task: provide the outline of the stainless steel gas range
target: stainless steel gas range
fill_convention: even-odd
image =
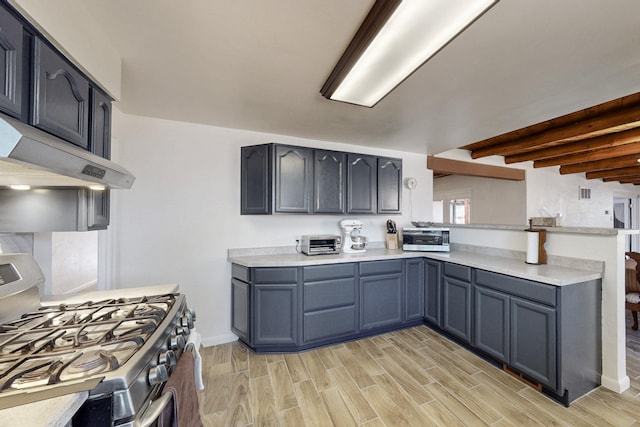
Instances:
[[[0,409],[74,392],[88,390],[89,397],[74,418],[73,425],[110,426],[124,426],[145,425],[160,414],[169,401],[163,394],[163,387],[173,372],[184,350],[195,320],[195,313],[187,308],[185,296],[180,294],[169,294],[97,300],[78,303],[48,305],[40,303],[39,287],[45,279],[33,258],[27,254],[0,255]]]

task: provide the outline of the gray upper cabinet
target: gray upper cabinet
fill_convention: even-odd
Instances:
[[[272,176],[271,171],[271,145],[267,144],[255,146],[242,147],[241,152],[241,214],[269,214],[272,212],[271,207]]]
[[[96,88],[91,88],[91,113],[90,122],[92,127],[90,137],[90,142],[89,147],[92,152],[106,159],[110,159],[111,127],[111,99],[101,91]],[[88,229],[93,230],[106,229],[109,224],[110,214],[110,191],[108,188],[101,191],[93,190],[89,190],[88,221]]]
[[[270,144],[241,147],[241,215],[258,214],[287,213],[304,214],[396,214],[401,212],[402,159],[398,159],[278,144]]]
[[[347,194],[347,213],[352,214],[375,214],[377,211],[377,158],[373,156],[349,153],[347,158],[348,164],[347,181],[348,185]]]
[[[330,213],[345,214],[346,175],[346,154],[342,152],[319,150],[314,150],[313,211],[316,213]]]
[[[274,211],[280,213],[311,213],[311,208],[310,203],[312,187],[313,150],[308,148],[280,145],[275,145],[275,189],[274,193],[275,201],[275,206]]]
[[[379,157],[377,165],[377,212],[380,214],[392,214],[401,213],[401,208],[402,202],[401,198],[402,190],[402,159]]]
[[[65,58],[61,56],[39,38],[35,36],[34,40],[33,67],[33,94],[34,98],[31,124],[83,148],[88,149],[89,143],[89,81],[75,69]]]
[[[20,119],[22,108],[23,49],[23,26],[18,20],[5,9],[0,8],[0,111]]]

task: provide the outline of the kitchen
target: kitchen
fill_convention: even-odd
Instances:
[[[404,175],[416,177],[419,186],[412,193],[412,213],[407,190],[403,195],[403,215],[393,217],[399,225],[407,225],[411,219],[431,219],[432,175],[425,167],[425,150],[438,153],[446,143],[451,148],[638,91],[637,82],[623,78],[629,64],[638,64],[631,48],[615,48],[620,69],[608,65],[604,78],[595,66],[585,73],[583,82],[573,80],[572,71],[559,69],[551,82],[511,77],[520,75],[516,66],[486,54],[486,62],[504,64],[482,82],[461,66],[453,82],[477,86],[470,99],[494,99],[495,110],[486,113],[502,117],[517,113],[517,121],[483,128],[493,121],[465,110],[465,100],[455,96],[455,87],[444,87],[408,80],[377,107],[364,111],[322,100],[317,92],[340,51],[370,6],[370,1],[347,6],[335,3],[303,10],[291,3],[278,6],[303,14],[295,19],[284,12],[276,15],[265,6],[254,5],[250,12],[235,6],[217,4],[209,14],[191,13],[189,23],[214,31],[186,50],[170,37],[175,31],[171,16],[181,16],[180,11],[139,6],[134,12],[117,3],[110,12],[97,2],[64,6],[17,2],[66,49],[125,105],[138,102],[125,112],[114,108],[111,156],[135,174],[136,182],[131,190],[113,192],[111,227],[100,235],[106,280],[104,286],[128,287],[143,284],[177,282],[199,313],[198,326],[206,346],[233,341],[231,330],[228,248],[290,246],[301,234],[338,233],[338,216],[240,216],[239,147],[274,142],[403,158]],[[218,61],[195,73],[231,83],[174,90],[166,100],[154,91],[143,92],[148,85],[156,88],[183,75],[187,64],[198,64],[212,40],[220,40],[221,48],[232,41],[239,46],[258,44],[262,52],[234,58],[238,63]],[[184,55],[172,61],[145,57],[111,40],[101,30],[100,19],[112,13],[121,14],[111,28],[123,37],[148,19],[157,20],[167,39],[141,37],[143,51],[162,44],[164,51]],[[552,180],[563,196],[578,187],[574,177],[556,181],[557,175],[538,170],[527,183],[528,216],[539,216],[539,200]],[[240,83],[227,74],[269,63],[272,56],[284,62],[296,75],[306,75],[304,88],[294,81],[284,83],[278,76],[284,69],[276,64],[264,71],[264,87],[252,79]],[[552,19],[558,5],[548,4],[542,17],[523,4],[502,2],[492,13],[520,10],[514,16],[527,16],[532,27],[561,25]],[[308,22],[323,19],[317,30],[331,28],[337,15],[331,8],[340,6],[341,34],[330,38],[314,33],[309,35],[311,46],[302,49],[294,43],[304,33]],[[624,40],[633,46],[633,37],[623,37],[628,28],[615,20],[634,15],[623,11],[630,4],[622,2],[618,13],[607,14],[612,44]],[[389,123],[400,112],[410,117],[427,115],[431,123],[418,128],[418,137]],[[372,241],[383,241],[386,216],[363,217],[365,233]],[[441,54],[454,56],[457,65],[470,56],[478,61],[475,44],[453,44]],[[229,91],[238,99],[218,111],[219,122],[207,125],[207,105],[225,97]],[[563,45],[557,42],[557,50],[540,60],[543,64],[587,39],[584,33],[577,33]],[[349,120],[371,115],[370,129],[356,126],[342,137],[338,132]],[[294,96],[290,108],[268,117],[269,102],[281,103],[284,95]],[[163,73],[135,74],[138,56]],[[302,114],[296,112],[297,100],[310,98],[315,108]],[[455,111],[469,126],[443,127],[453,120],[445,111]],[[506,83],[514,85],[506,91],[523,95],[499,98],[495,89]],[[573,96],[565,101],[558,98],[567,82],[574,82]],[[497,45],[492,55],[512,55],[515,46]],[[500,23],[516,35],[522,22],[514,19]],[[566,218],[566,225],[603,226],[601,222],[583,225],[576,214]],[[611,184],[591,183],[594,193],[613,192]],[[430,73],[449,74],[452,70],[436,60]],[[317,115],[325,130],[307,130],[310,118]],[[189,101],[190,112],[177,100],[189,93],[201,95]],[[294,127],[285,132],[275,126],[289,117]],[[561,205],[581,210],[578,200],[568,200]],[[254,126],[242,126],[239,117],[253,117]],[[419,94],[408,104],[402,98],[413,92]],[[420,98],[436,109],[427,114]],[[226,28],[227,14],[238,28]],[[474,31],[498,26],[489,21]],[[583,8],[582,3],[564,6],[570,10]],[[601,61],[596,54],[579,60]],[[422,147],[415,150],[408,147],[411,140]],[[299,62],[306,62],[309,69],[298,70]],[[279,19],[277,26],[261,21]],[[441,104],[447,98],[458,103]],[[591,12],[599,16],[596,3]],[[475,67],[489,67],[484,61]],[[597,221],[608,220],[601,214]],[[339,110],[326,116],[328,110]]]

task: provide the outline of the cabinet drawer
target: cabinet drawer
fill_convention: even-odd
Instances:
[[[329,338],[356,332],[357,324],[355,306],[351,306],[336,308],[308,313],[304,313],[304,341],[306,342]]]
[[[342,278],[355,277],[355,263],[348,263],[344,264],[335,264],[303,267],[303,277],[305,282],[335,279]]]
[[[297,283],[298,275],[298,269],[294,267],[279,267],[275,268],[254,268],[253,272],[254,284],[284,284],[286,283],[293,284]]]
[[[511,295],[519,296],[537,302],[552,306],[556,306],[557,302],[557,288],[554,286],[531,281],[486,271],[482,270],[476,270],[476,284],[490,288],[502,291]]]
[[[364,276],[368,275],[385,274],[389,274],[393,273],[402,272],[402,259],[396,260],[375,261],[363,262],[360,263],[360,275]]]
[[[454,264],[448,262],[444,264],[444,275],[450,277],[456,278],[467,282],[471,282],[471,274],[472,270],[471,267]]]
[[[249,283],[250,281],[250,269],[247,267],[236,264],[232,264],[232,278],[235,278],[242,281]]]
[[[304,312],[337,306],[355,304],[355,277],[351,278],[338,279],[324,282],[313,282],[304,284]]]

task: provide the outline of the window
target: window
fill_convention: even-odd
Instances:
[[[470,199],[454,199],[450,201],[450,219],[451,223],[456,224],[470,224]]]

